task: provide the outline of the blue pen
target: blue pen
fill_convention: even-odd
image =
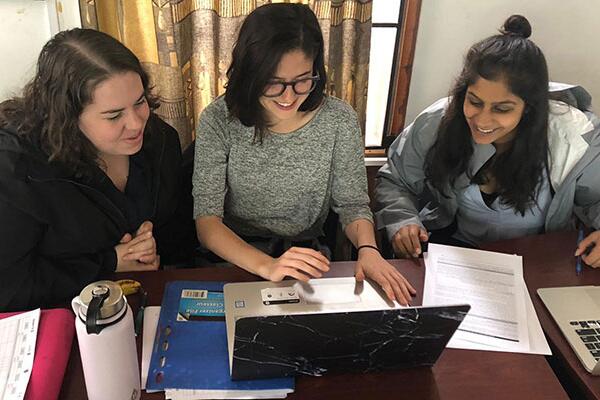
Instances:
[[[581,253],[576,259],[576,274],[577,276],[581,275],[582,271],[582,260]],[[580,227],[578,234],[577,242],[577,246],[578,248],[580,243],[584,238],[584,229]]]

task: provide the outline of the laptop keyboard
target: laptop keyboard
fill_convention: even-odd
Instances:
[[[600,320],[589,320],[587,321],[571,321],[570,324],[588,349],[596,361],[600,361]]]

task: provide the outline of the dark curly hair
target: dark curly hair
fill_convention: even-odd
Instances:
[[[151,109],[157,109],[158,103],[150,92],[148,77],[137,58],[128,48],[112,37],[96,30],[76,28],[58,33],[44,45],[38,58],[36,74],[32,80],[25,86],[21,97],[12,98],[0,104],[0,127],[13,130],[43,151],[50,161],[62,163],[67,169],[76,174],[80,174],[92,167],[98,165],[98,151],[95,147],[79,129],[78,122],[83,109],[92,101],[92,94],[97,85],[115,74],[126,72],[135,72],[140,76],[147,100]]]
[[[483,168],[496,179],[500,200],[522,214],[535,202],[544,171],[547,166],[548,144],[547,134],[549,110],[548,73],[545,57],[539,47],[528,38],[531,33],[531,27],[525,16],[513,15],[506,20],[500,34],[489,37],[473,45],[467,53],[462,71],[451,91],[451,100],[439,127],[435,143],[429,150],[425,159],[425,174],[428,182],[446,196],[458,177],[467,170],[473,151],[472,138],[463,110],[467,88],[481,78],[494,81],[503,80],[511,91],[525,102],[524,112],[517,127],[517,134],[509,149],[497,155]],[[485,173],[481,172],[474,176],[468,176],[475,183],[481,184],[486,182]]]
[[[240,120],[243,125],[255,128],[255,141],[261,142],[268,127],[264,109],[259,101],[268,82],[272,78],[283,55],[293,50],[300,49],[309,57],[313,59],[313,72],[318,74],[320,78],[313,90],[299,108],[300,111],[312,111],[320,105],[323,98],[327,80],[324,64],[324,47],[322,33],[315,14],[304,4],[265,4],[256,9],[244,20],[232,54],[232,61],[227,72],[228,81],[225,94],[225,99],[230,115]]]

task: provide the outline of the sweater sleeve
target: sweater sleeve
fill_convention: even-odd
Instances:
[[[600,229],[600,153],[597,149],[598,144],[594,145],[588,151],[596,153],[590,162],[585,167],[578,177],[576,181],[574,197],[574,210],[577,215],[587,226],[592,227],[597,230]],[[595,123],[593,135],[596,138],[600,136],[600,122],[595,115],[588,113]]]
[[[334,149],[333,160],[332,199],[332,208],[339,216],[343,229],[349,224],[358,219],[366,219],[373,222],[372,214],[370,210],[366,171],[364,160],[364,151],[362,137],[356,113],[346,104],[347,109],[343,111],[344,115],[335,116],[341,121],[345,121],[338,130]]]
[[[419,217],[419,212],[417,208],[419,196],[423,193],[425,186],[425,180],[424,163],[427,152],[434,142],[440,120],[439,112],[432,114],[424,112],[398,136],[389,149],[387,162],[379,171],[377,175],[377,184],[375,194],[375,217],[378,229],[385,229],[387,236],[390,241],[401,227],[411,224],[423,225]]]
[[[201,115],[197,129],[195,147],[194,168],[192,181],[193,185],[194,218],[205,216],[216,216],[223,217],[225,196],[227,189],[226,177],[229,148],[226,138],[226,107],[223,101],[218,99],[206,108]]]

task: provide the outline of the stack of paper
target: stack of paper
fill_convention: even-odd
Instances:
[[[230,375],[226,329],[224,318],[223,291],[223,282],[175,281],[167,284],[160,313],[155,309],[146,312],[144,329],[146,337],[146,329],[156,332],[150,353],[147,349],[148,345],[145,337],[143,354],[151,353],[149,366],[146,370],[142,369],[142,377],[147,376],[146,391],[165,391],[165,398],[175,400],[277,398],[283,398],[294,389],[294,378],[267,379],[246,381],[232,381]],[[154,324],[154,328],[146,326],[158,315],[158,325]]]
[[[36,310],[24,313],[20,312],[0,313],[0,360],[0,399],[23,398],[18,396],[10,397],[14,394],[21,393],[26,389],[24,400],[56,400],[59,396],[70,353],[75,332],[73,311],[66,309],[59,309]],[[30,351],[35,346],[35,353]],[[29,364],[32,358],[34,365]]]
[[[153,345],[154,343],[161,306],[147,306],[144,311],[143,330],[142,358],[141,367],[141,388],[146,389],[149,366],[151,358]]]
[[[168,389],[165,392],[165,398],[172,400],[200,400],[223,399],[274,399],[285,398],[288,392],[283,392],[280,390],[265,390],[250,392],[243,390],[196,390]]]
[[[456,348],[541,354],[551,354],[523,278],[522,257],[513,255],[434,244],[429,244],[425,258],[426,270],[423,305],[446,305],[466,303],[471,305],[471,310],[449,343],[447,347]]]
[[[19,400],[24,398],[25,394],[32,370],[40,315],[40,308],[36,310],[16,315],[0,320],[0,398],[7,400]]]

